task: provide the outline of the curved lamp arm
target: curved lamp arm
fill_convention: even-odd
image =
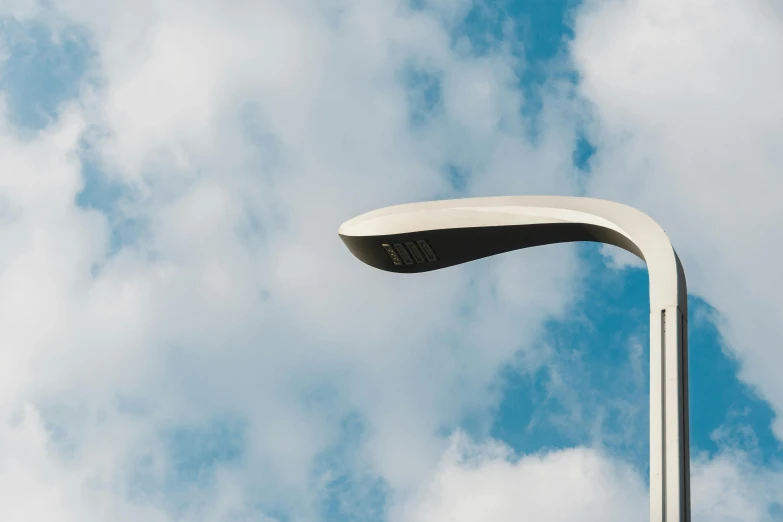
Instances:
[[[351,252],[364,263],[379,269],[401,273],[414,273],[434,270],[513,250],[549,244],[582,241],[607,243],[627,250],[645,261],[649,272],[650,320],[650,522],[690,522],[690,496],[687,325],[687,291],[684,273],[679,259],[663,229],[647,215],[631,207],[614,202],[587,198],[552,196],[520,196],[459,199],[406,204],[376,210],[347,221],[339,228],[339,235]]]

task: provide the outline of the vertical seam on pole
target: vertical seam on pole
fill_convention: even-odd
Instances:
[[[682,506],[682,518],[683,522],[690,522],[690,471],[689,424],[688,361],[688,330],[687,319],[682,312],[678,308],[680,323],[680,370],[682,373],[682,389],[680,390],[681,398],[681,411],[680,420],[682,427],[682,468],[681,472],[682,476],[684,502]]]
[[[661,522],[666,522],[667,516],[666,506],[667,492],[667,463],[666,424],[666,328],[666,309],[661,310],[661,348],[660,352],[661,356],[661,430],[662,449],[661,456],[662,471],[661,475],[662,497],[662,518]]]

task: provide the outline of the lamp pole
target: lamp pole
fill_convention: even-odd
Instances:
[[[663,229],[647,215],[631,207],[614,202],[587,198],[556,196],[517,196],[444,200],[392,206],[367,213],[343,223],[338,233],[349,250],[364,263],[382,270],[400,273],[415,273],[435,270],[518,249],[549,244],[583,241],[606,243],[625,249],[645,261],[649,271],[650,317],[650,522],[690,522],[690,491],[687,330],[687,291],[684,273],[679,259]]]

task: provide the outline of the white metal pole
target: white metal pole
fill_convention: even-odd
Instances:
[[[677,305],[663,309],[651,311],[650,324],[650,522],[690,522],[689,434],[687,344],[687,319]]]

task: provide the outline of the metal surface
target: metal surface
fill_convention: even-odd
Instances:
[[[393,206],[367,213],[345,222],[339,229],[341,239],[355,256],[370,266],[391,272],[410,273],[430,271],[513,250],[548,244],[581,241],[601,242],[618,246],[638,256],[646,262],[649,274],[650,296],[650,522],[690,522],[689,416],[688,411],[687,294],[684,271],[664,230],[647,215],[633,208],[614,202],[585,198],[546,196],[519,196],[436,201]]]

